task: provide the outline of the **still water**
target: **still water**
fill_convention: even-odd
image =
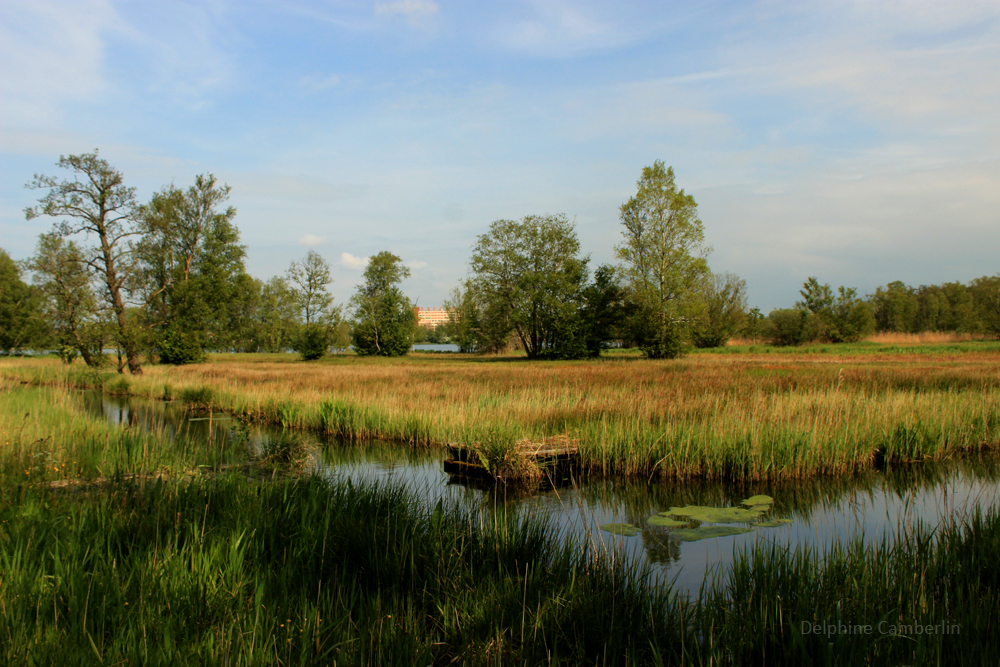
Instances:
[[[847,479],[817,479],[794,483],[742,484],[611,478],[595,475],[563,478],[541,489],[511,491],[501,486],[481,490],[443,472],[444,452],[379,441],[361,445],[328,440],[314,434],[294,432],[316,446],[312,471],[333,481],[377,482],[404,486],[428,504],[442,501],[488,512],[518,510],[547,519],[554,530],[602,550],[614,548],[650,568],[653,577],[673,581],[676,590],[696,594],[708,574],[724,572],[738,549],[766,543],[792,547],[803,544],[821,553],[832,543],[860,536],[871,543],[891,540],[900,526],[908,530],[919,523],[933,527],[1000,504],[1000,458],[991,455],[971,456],[943,462],[918,464],[861,474]],[[170,439],[182,436],[221,449],[234,440],[234,429],[242,428],[226,414],[187,412],[181,404],[111,397],[91,393],[84,395],[84,407],[96,417],[117,424],[158,431]],[[675,529],[650,525],[645,520],[672,507],[695,505],[718,507],[738,506],[744,498],[762,493],[774,497],[774,507],[767,517],[792,520],[773,528],[759,527],[742,534],[684,543],[670,534]],[[261,448],[282,431],[251,426],[242,433],[252,447]],[[640,531],[633,537],[616,536],[599,528],[608,523],[633,523]]]

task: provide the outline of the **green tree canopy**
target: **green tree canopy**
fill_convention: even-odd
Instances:
[[[624,263],[624,273],[636,310],[634,334],[647,356],[654,358],[672,358],[680,354],[687,339],[687,325],[685,311],[696,287],[708,272],[706,257],[711,250],[704,245],[704,232],[694,198],[676,187],[674,172],[658,159],[652,167],[645,167],[637,184],[637,193],[620,208],[620,215],[625,243],[616,247],[616,254]]]
[[[586,355],[586,332],[580,312],[587,275],[588,258],[579,256],[579,243],[572,224],[563,215],[529,216],[520,221],[500,220],[494,222],[487,233],[479,236],[471,260],[473,290],[483,304],[480,310],[485,328],[493,330],[492,338],[505,337],[510,330],[516,334],[529,358],[548,357],[574,358]]]
[[[106,161],[100,158],[96,150],[92,154],[62,156],[56,166],[72,171],[72,178],[61,180],[51,176],[36,175],[27,188],[49,191],[39,199],[39,205],[24,210],[29,220],[42,215],[63,218],[56,226],[56,232],[63,236],[82,234],[98,237],[98,245],[87,253],[86,262],[100,277],[115,317],[115,338],[125,353],[129,370],[133,375],[142,373],[136,328],[126,304],[124,289],[133,269],[131,238],[137,234],[135,189],[124,185],[123,176]]]
[[[411,302],[403,294],[398,284],[410,276],[410,271],[402,262],[401,258],[388,251],[383,251],[371,257],[364,273],[365,281],[350,301],[353,312],[353,319],[351,335],[355,349],[360,355],[389,356],[403,356],[410,350],[416,321]]]
[[[45,334],[45,329],[40,309],[40,302],[37,292],[22,281],[20,267],[10,257],[4,249],[0,248],[0,350],[8,353],[42,342]]]
[[[83,250],[74,241],[67,241],[57,233],[40,234],[36,253],[27,264],[43,297],[43,309],[49,324],[53,331],[61,357],[69,364],[78,352],[88,366],[100,365],[102,354],[104,328],[99,317],[100,308],[93,289]]]
[[[332,310],[333,297],[327,292],[327,285],[333,282],[330,273],[330,266],[317,252],[310,250],[302,263],[293,262],[287,272],[289,282],[294,286],[296,297],[306,325],[325,321],[336,314]]]

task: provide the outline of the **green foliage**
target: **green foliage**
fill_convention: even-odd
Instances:
[[[354,317],[351,335],[355,349],[360,355],[389,356],[404,356],[411,348],[415,324],[415,317],[411,303],[402,293],[398,286],[401,281],[409,276],[410,272],[399,257],[387,251],[383,251],[371,257],[364,273],[365,283],[360,286],[350,302],[354,312]]]
[[[198,332],[185,331],[175,328],[167,332],[160,344],[159,350],[160,362],[164,364],[181,365],[199,363],[205,360],[206,355]]]
[[[587,258],[579,258],[579,243],[572,224],[563,215],[553,216],[527,216],[522,221],[500,220],[494,222],[487,233],[479,236],[472,255],[471,268],[474,274],[470,290],[480,304],[478,308],[479,319],[494,341],[505,340],[510,331],[515,334],[529,358],[578,358],[587,355],[587,331],[580,312],[583,304],[583,289],[587,279]]]
[[[326,286],[332,282],[329,265],[317,252],[310,250],[302,263],[293,262],[287,272],[289,282],[296,286],[294,291],[301,313],[306,325],[325,321],[330,318],[333,298],[327,291]]]
[[[69,364],[78,352],[89,367],[101,364],[101,353],[106,326],[100,321],[100,309],[93,289],[84,254],[81,248],[73,241],[66,242],[61,235],[54,233],[40,235],[36,253],[28,264],[43,299],[43,311],[54,336],[61,357]]]
[[[876,324],[875,316],[870,304],[857,297],[856,288],[839,287],[835,296],[828,284],[820,285],[815,277],[810,277],[804,284],[800,293],[803,297],[803,301],[798,303],[798,307],[814,316],[811,320],[812,328],[805,333],[810,340],[822,340],[835,343],[855,342],[874,332]]]
[[[89,154],[62,156],[57,165],[74,173],[72,179],[61,180],[37,174],[27,187],[49,192],[40,198],[38,206],[27,208],[25,212],[29,220],[41,215],[61,218],[55,232],[64,237],[82,233],[96,236],[99,242],[86,256],[87,263],[97,272],[114,315],[114,338],[126,355],[129,371],[134,374],[141,373],[137,329],[126,306],[123,286],[133,278],[132,251],[128,239],[136,233],[136,213],[135,188],[125,186],[123,176],[96,152]]]
[[[809,315],[802,309],[795,308],[793,309],[777,309],[770,312],[762,328],[762,336],[776,346],[793,346],[800,345],[805,342],[807,332],[806,325]]]
[[[704,232],[694,198],[676,187],[673,170],[657,159],[652,167],[645,167],[637,184],[637,194],[622,206],[620,214],[625,242],[616,248],[616,255],[625,262],[624,270],[631,297],[637,305],[632,330],[644,352],[651,358],[672,358],[680,355],[688,338],[687,325],[685,314],[696,287],[708,272],[705,258],[710,250],[704,246]]]
[[[626,290],[621,286],[619,277],[614,267],[602,264],[594,273],[594,280],[583,289],[583,306],[581,314],[585,332],[587,353],[593,357],[597,357],[608,342],[627,338],[627,325],[632,305],[627,299]]]
[[[737,276],[728,274],[708,274],[695,289],[690,311],[692,340],[697,348],[722,347],[742,329],[746,322],[746,282]]]
[[[194,184],[185,191],[170,185],[154,195],[148,204],[141,207],[138,214],[142,236],[136,247],[139,269],[131,287],[146,305],[146,325],[154,332],[153,339],[162,345],[169,332],[180,329],[197,336],[202,345],[217,349],[247,346],[253,319],[251,311],[259,296],[260,286],[245,273],[244,262],[247,248],[239,243],[239,231],[233,221],[237,212],[231,206],[221,210],[232,190],[228,185],[219,185],[213,175],[197,175]]]
[[[46,332],[43,322],[38,293],[22,281],[19,267],[1,247],[0,250],[0,351],[8,353],[38,344],[43,344]]]
[[[297,338],[294,349],[300,354],[303,360],[307,361],[316,360],[322,358],[328,351],[330,335],[329,328],[324,324],[312,323],[303,325]]]
[[[511,331],[508,314],[499,302],[488,301],[476,281],[470,279],[463,282],[461,286],[454,289],[449,299],[445,300],[444,307],[454,313],[453,320],[444,326],[448,336],[463,352],[489,353],[502,351],[507,345]]]

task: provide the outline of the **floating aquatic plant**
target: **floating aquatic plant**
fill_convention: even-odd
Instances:
[[[687,526],[690,521],[682,520],[678,520],[659,515],[653,515],[646,520],[646,523],[650,525],[668,527],[674,527]]]
[[[776,526],[787,524],[793,522],[789,519],[775,519],[755,524],[755,527],[778,527]]]
[[[631,537],[637,535],[640,531],[635,525],[627,523],[611,523],[600,526],[601,529],[613,534]]]
[[[742,505],[751,507],[758,506],[769,506],[774,503],[774,499],[767,495],[755,495],[742,501]]]
[[[669,511],[658,513],[662,516],[681,516],[707,523],[723,523],[750,522],[759,519],[763,512],[740,507],[722,508],[699,506],[689,506],[685,507],[671,507]]]
[[[749,533],[751,529],[742,527],[730,526],[713,526],[711,527],[695,529],[685,528],[680,528],[670,532],[671,536],[675,537],[683,541],[689,542],[712,538]]]

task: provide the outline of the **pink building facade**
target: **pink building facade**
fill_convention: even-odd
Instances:
[[[430,308],[414,307],[414,312],[417,321],[417,325],[423,327],[436,327],[452,320],[452,311],[442,308]]]

